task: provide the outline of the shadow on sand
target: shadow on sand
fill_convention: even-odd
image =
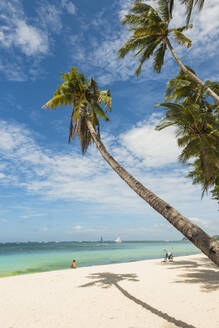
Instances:
[[[97,273],[91,274],[86,278],[93,280],[95,280],[85,284],[78,287],[88,287],[96,285],[101,287],[102,288],[109,288],[113,286],[114,286],[126,297],[137,304],[141,306],[148,311],[167,321],[169,323],[173,323],[176,327],[185,328],[198,328],[194,326],[186,323],[186,322],[179,320],[157,309],[135,297],[132,295],[126,290],[119,285],[119,282],[126,280],[135,282],[139,281],[136,274],[116,274],[108,272],[104,273]]]
[[[219,287],[219,268],[212,262],[207,258],[198,258],[196,262],[196,260],[180,260],[178,261],[175,257],[175,261],[171,263],[166,263],[169,269],[179,269],[184,271],[184,273],[177,276],[181,278],[173,283],[183,283],[200,284],[201,292],[211,292],[217,290]]]

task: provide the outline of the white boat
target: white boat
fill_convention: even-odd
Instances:
[[[121,243],[122,241],[119,235],[115,240],[116,243]]]

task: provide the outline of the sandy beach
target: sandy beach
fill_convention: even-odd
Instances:
[[[0,328],[68,328],[72,327],[87,328],[112,328],[116,327],[123,328],[172,328],[176,327],[189,328],[219,328],[219,269],[202,254],[183,257],[177,257],[173,263],[161,263],[161,260],[152,260],[118,264],[114,264],[73,269],[1,278],[0,283],[1,296],[0,301]]]

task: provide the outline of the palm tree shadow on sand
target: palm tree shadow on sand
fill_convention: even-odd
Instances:
[[[176,327],[185,328],[198,328],[194,326],[183,321],[177,319],[157,309],[135,297],[132,295],[126,290],[119,285],[119,282],[126,280],[135,282],[139,281],[136,274],[117,274],[108,272],[105,272],[101,273],[95,273],[91,274],[86,278],[90,279],[95,280],[80,286],[78,287],[90,287],[96,285],[102,288],[109,288],[113,286],[117,288],[123,295],[132,301],[141,306],[148,311],[149,311],[154,314],[170,323],[173,323]]]
[[[177,260],[169,264],[167,263],[169,269],[179,269],[184,271],[184,273],[178,275],[179,279],[173,283],[182,283],[199,284],[202,292],[213,292],[219,288],[219,271],[218,267],[207,258],[200,258],[196,261],[188,260]]]

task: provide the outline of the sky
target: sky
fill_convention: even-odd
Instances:
[[[135,78],[134,73],[138,65],[138,59],[131,54],[123,60],[118,60],[117,51],[128,38],[129,32],[119,23],[133,1],[128,0],[60,0],[0,0],[0,206],[0,242],[32,241],[96,240],[101,236],[106,240],[114,240],[118,235],[123,240],[180,240],[183,236],[162,217],[132,191],[112,170],[102,158],[93,144],[83,158],[77,140],[67,144],[70,108],[59,108],[55,111],[43,110],[42,106],[52,97],[53,93],[61,82],[60,72],[68,72],[74,65],[89,78],[93,76],[98,83],[100,89],[110,89],[112,97],[112,111],[109,115],[111,122],[101,122],[101,135],[106,147],[123,166],[146,186],[210,234],[218,234],[218,209],[216,201],[211,200],[208,194],[201,200],[201,188],[185,177],[189,169],[179,163],[177,159],[180,152],[176,142],[174,127],[158,132],[153,129],[165,113],[159,108],[155,108],[156,104],[162,102],[167,81],[177,75],[178,67],[168,52],[161,74],[153,72],[151,60],[145,63],[140,78]],[[193,40],[191,49],[184,49],[172,43],[184,64],[191,66],[202,80],[219,80],[218,48],[219,44],[219,3],[215,0],[208,0],[200,14],[193,13],[193,29],[185,34]],[[184,24],[185,17],[183,8],[177,2],[172,26],[180,26]]]

